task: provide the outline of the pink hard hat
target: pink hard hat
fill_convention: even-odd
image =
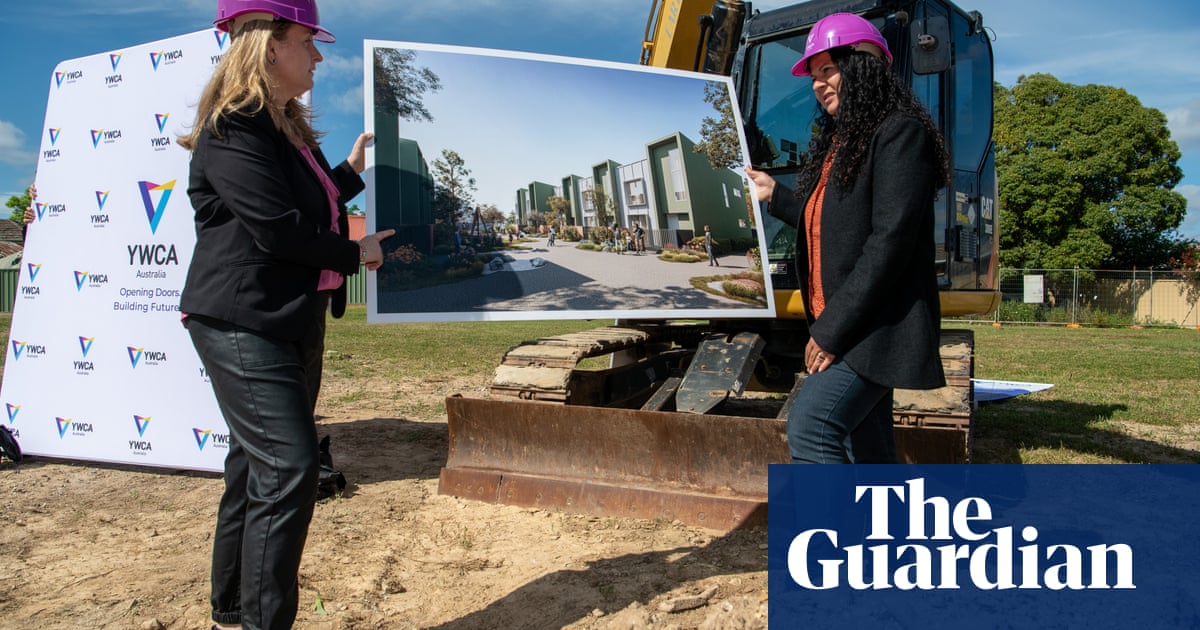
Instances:
[[[268,13],[277,18],[305,26],[314,30],[314,39],[322,42],[333,43],[336,39],[331,33],[320,26],[317,6],[315,0],[218,0],[217,15],[214,25],[217,30],[228,32],[232,21],[239,16],[250,13]]]
[[[885,40],[879,30],[867,20],[857,15],[846,13],[834,13],[819,20],[810,31],[802,58],[792,68],[792,75],[797,76],[811,76],[806,64],[812,57],[838,47],[849,46],[853,48],[860,45],[868,44],[876,47],[890,65],[893,58]],[[862,50],[875,53],[869,46]]]

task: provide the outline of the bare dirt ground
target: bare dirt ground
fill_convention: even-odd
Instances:
[[[723,533],[670,522],[596,517],[480,503],[437,494],[437,477],[447,453],[447,429],[441,404],[446,394],[484,395],[488,377],[454,382],[415,378],[405,383],[354,383],[328,375],[319,408],[319,434],[331,436],[334,462],[350,483],[343,496],[317,505],[300,573],[299,629],[415,628],[459,629],[520,628],[628,629],[643,628],[766,628],[766,531],[758,530]],[[0,465],[0,628],[81,629],[208,629],[208,566],[212,531],[222,480],[214,475],[32,459]]]

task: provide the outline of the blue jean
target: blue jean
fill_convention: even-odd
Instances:
[[[897,463],[897,456],[894,439],[892,413],[893,389],[870,382],[861,377],[839,358],[828,369],[808,376],[788,411],[787,430],[789,449],[794,463],[842,463],[847,460],[852,463]]]
[[[230,445],[224,465],[225,489],[219,505],[213,545],[211,595],[213,620],[221,624],[240,624],[248,630],[291,628],[298,609],[298,570],[316,500],[319,464],[314,411],[321,375],[325,315],[323,309],[304,339],[296,341],[281,340],[215,319],[192,315],[187,319],[188,332],[208,374],[222,414],[230,430]]]

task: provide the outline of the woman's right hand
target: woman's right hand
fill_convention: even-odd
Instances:
[[[373,271],[377,270],[383,263],[383,254],[380,242],[385,239],[390,237],[395,234],[395,229],[387,229],[363,237],[357,241],[361,254],[360,258],[368,270]]]
[[[751,179],[755,186],[757,200],[760,202],[768,202],[772,197],[776,183],[773,177],[766,173],[747,166],[745,168],[747,175]]]

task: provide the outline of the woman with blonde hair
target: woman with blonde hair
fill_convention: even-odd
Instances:
[[[216,27],[231,34],[231,45],[202,94],[194,128],[179,144],[192,151],[188,191],[195,213],[196,242],[181,300],[184,321],[211,383],[231,436],[224,468],[225,490],[219,505],[213,545],[211,599],[214,628],[290,628],[298,608],[298,569],[316,499],[319,464],[314,412],[321,376],[326,309],[339,318],[345,309],[345,276],[357,273],[361,264],[374,271],[383,263],[380,241],[393,233],[389,229],[355,241],[349,240],[345,203],[365,188],[361,176],[369,134],[360,134],[347,160],[331,169],[323,154],[300,97],[312,89],[315,68],[323,59],[314,41],[333,42],[333,35],[320,26],[314,0],[218,0]]]

